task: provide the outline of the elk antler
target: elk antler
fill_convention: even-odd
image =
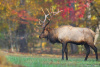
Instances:
[[[46,7],[46,9],[48,12],[48,14],[45,13],[43,9],[44,8],[41,8],[45,16],[44,20],[42,21],[39,19],[39,24],[41,21],[43,24],[44,29],[50,22],[50,19],[49,22],[46,24],[45,25],[46,20],[50,14],[51,17],[51,14],[54,15],[55,15],[63,11],[64,10],[60,10],[59,12],[59,8],[57,12],[53,12],[53,8],[51,13],[50,13],[48,9]]]
[[[47,18],[50,14],[49,10],[47,8],[47,10],[49,14],[46,14],[43,9],[44,8],[41,8],[45,16],[44,20],[42,21],[39,19],[39,25],[41,21],[43,24],[43,27],[45,27],[45,22]]]
[[[60,12],[58,8],[58,12],[53,12],[53,15],[55,15],[63,11],[64,10],[60,10]]]

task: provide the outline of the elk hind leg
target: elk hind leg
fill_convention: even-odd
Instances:
[[[65,48],[66,60],[68,60],[68,53],[67,44],[66,42]]]
[[[98,60],[98,58],[97,47],[96,48],[94,44],[93,46],[89,46],[94,50],[96,56],[96,60]]]

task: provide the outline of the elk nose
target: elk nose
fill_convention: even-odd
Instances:
[[[38,37],[41,39],[41,36]]]

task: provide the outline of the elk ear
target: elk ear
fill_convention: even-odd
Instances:
[[[44,29],[48,31],[48,28],[46,28]]]
[[[50,29],[51,28],[46,29],[49,31]]]

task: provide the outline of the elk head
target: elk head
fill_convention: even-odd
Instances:
[[[49,18],[53,17],[50,15],[55,15],[61,12],[62,11],[64,10],[60,10],[59,12],[59,8],[57,12],[53,12],[53,8],[51,13],[50,11],[49,13],[49,11],[50,10],[46,9],[48,12],[48,14],[45,13],[43,9],[42,10],[45,15],[45,17],[44,21],[40,21],[42,20],[38,21],[43,23],[42,28],[43,26],[43,30],[39,37],[40,38],[47,38],[49,33],[49,28],[47,27],[49,24],[51,19],[50,19],[49,20],[48,17],[49,16],[51,17]],[[47,18],[48,20],[47,24],[46,22]]]

